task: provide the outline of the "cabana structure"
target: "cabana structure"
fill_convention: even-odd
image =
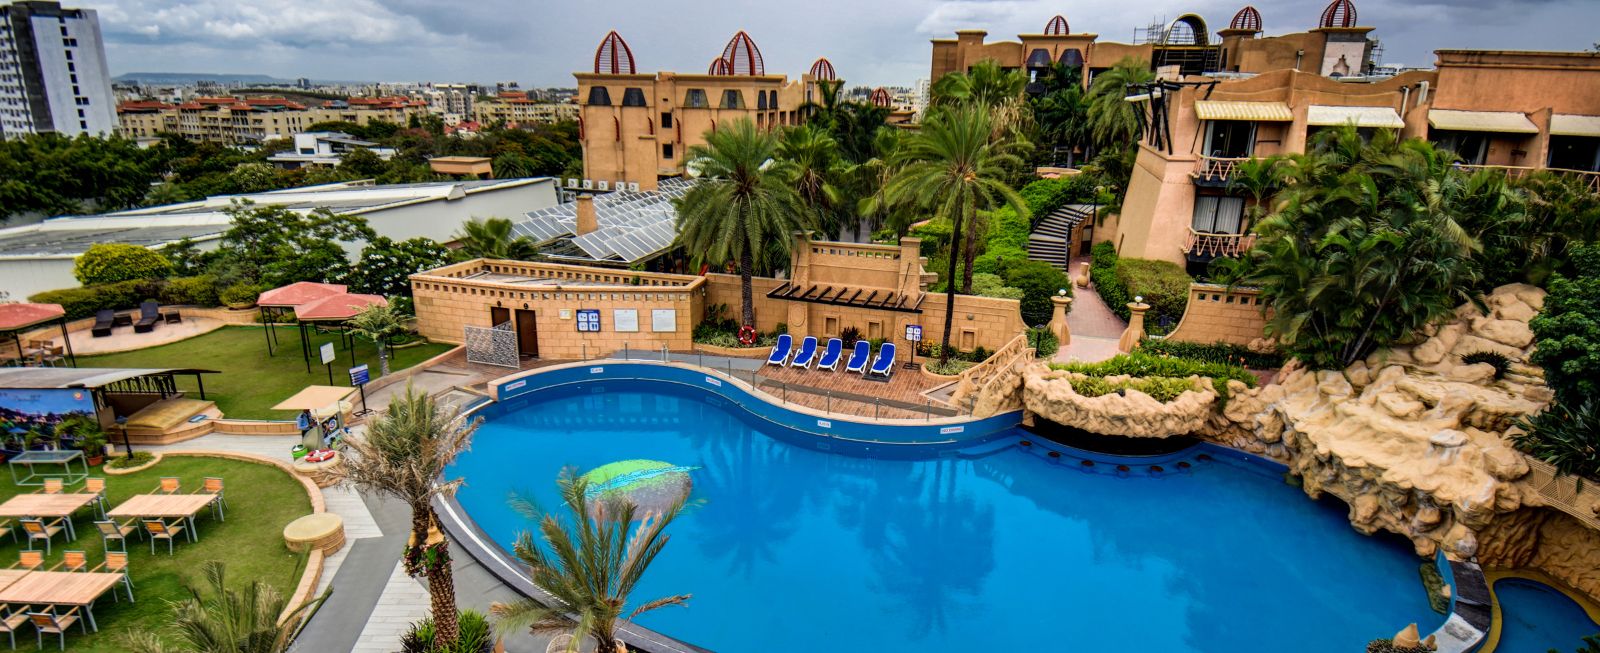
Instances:
[[[213,370],[185,368],[146,369],[138,368],[36,368],[0,368],[0,418],[12,423],[51,427],[72,414],[92,415],[108,432],[121,425],[125,443],[131,453],[130,429],[140,424],[141,435],[159,436],[193,427],[196,422],[220,416],[213,403],[204,399],[203,375],[219,373]],[[177,387],[175,376],[195,376],[201,399],[190,399]]]
[[[278,344],[274,328],[275,320],[284,316],[286,311],[292,311],[300,305],[349,292],[346,285],[304,281],[293,283],[261,293],[256,302],[261,311],[263,321],[266,325],[265,334],[267,341],[269,355],[275,355],[274,349]]]
[[[16,349],[19,364],[28,357],[21,338],[23,332],[53,322],[59,326],[65,349],[66,359],[72,367],[76,367],[76,362],[67,328],[64,308],[57,304],[16,303],[12,304],[0,304],[0,336],[9,335]]]
[[[345,345],[347,351],[353,350],[354,337],[349,335],[345,323],[363,310],[370,306],[387,306],[387,300],[381,296],[366,294],[341,293],[297,305],[294,310],[300,332],[303,353],[309,374],[311,348],[307,331],[307,326],[329,325],[338,327],[341,340]]]

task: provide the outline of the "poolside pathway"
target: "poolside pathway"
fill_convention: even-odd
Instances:
[[[1056,362],[1078,361],[1095,362],[1110,358],[1118,354],[1117,343],[1128,324],[1109,309],[1092,286],[1088,288],[1075,288],[1072,309],[1067,316],[1071,337],[1069,345],[1058,350],[1052,359]],[[1077,257],[1072,262],[1071,269],[1078,270],[1082,263],[1088,261],[1089,257]]]

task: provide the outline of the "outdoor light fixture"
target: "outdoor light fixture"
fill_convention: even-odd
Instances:
[[[1137,303],[1143,303],[1143,299],[1142,296],[1135,296],[1134,301]]]
[[[1060,288],[1062,289],[1058,289],[1058,295],[1063,297],[1067,295],[1067,290],[1064,288]]]

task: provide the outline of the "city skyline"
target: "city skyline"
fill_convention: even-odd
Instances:
[[[528,86],[571,86],[571,73],[588,69],[594,46],[612,28],[629,40],[642,72],[702,70],[736,31],[747,30],[761,47],[770,71],[796,77],[818,57],[827,56],[851,85],[908,85],[927,75],[928,39],[952,37],[956,29],[987,29],[992,40],[1040,31],[1051,16],[1064,14],[1074,32],[1097,32],[1103,40],[1128,42],[1140,25],[1193,12],[1217,31],[1244,3],[1231,0],[1046,2],[1031,0],[883,0],[864,12],[861,4],[824,0],[807,3],[805,14],[753,11],[737,2],[715,1],[675,7],[666,14],[639,0],[615,0],[602,9],[541,7],[496,0],[474,5],[437,7],[411,0],[338,0],[267,2],[108,0],[82,6],[100,9],[111,73],[146,72],[265,74],[275,77],[380,82],[435,80],[485,81],[514,79]],[[1360,19],[1385,46],[1385,62],[1425,67],[1433,65],[1432,50],[1448,48],[1585,50],[1600,38],[1589,28],[1600,15],[1600,4],[1578,0],[1524,0],[1508,3],[1474,0],[1413,4],[1359,1]],[[1268,36],[1313,28],[1324,0],[1296,0],[1258,3]]]

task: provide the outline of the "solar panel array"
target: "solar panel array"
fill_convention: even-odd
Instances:
[[[514,231],[542,245],[548,245],[561,240],[568,240],[592,260],[632,263],[648,258],[670,247],[675,239],[676,212],[671,201],[684,195],[693,183],[686,180],[676,178],[661,181],[657,191],[619,191],[595,195],[593,200],[598,224],[598,230],[580,236],[576,234],[576,203],[565,203],[525,214],[525,219],[514,225]]]

